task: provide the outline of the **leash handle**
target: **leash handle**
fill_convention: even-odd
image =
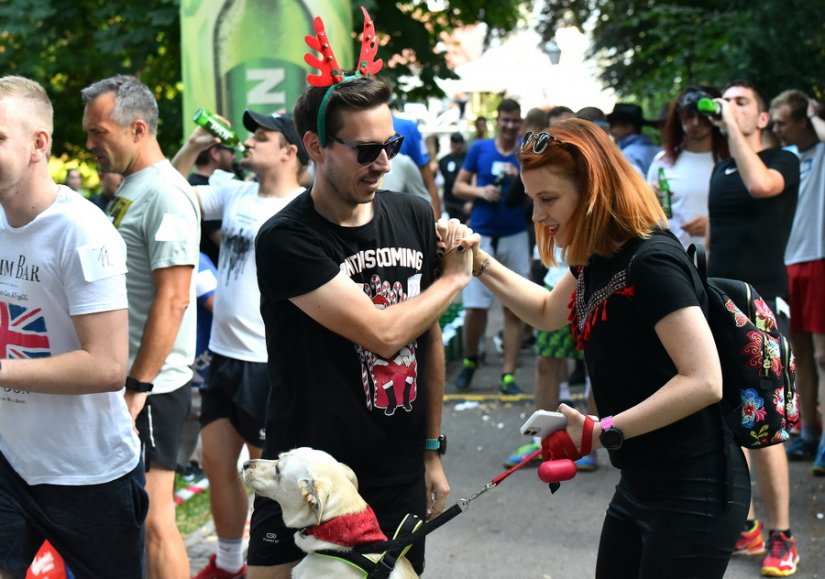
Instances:
[[[425,523],[425,526],[423,530],[420,534],[422,536],[426,535],[437,529],[463,512],[466,507],[466,502],[464,506],[460,501],[440,514],[434,519]]]

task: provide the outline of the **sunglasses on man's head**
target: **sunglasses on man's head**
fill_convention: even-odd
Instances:
[[[549,133],[545,132],[536,133],[532,131],[528,131],[525,136],[521,146],[521,151],[525,151],[532,142],[532,149],[535,154],[542,154],[547,148],[551,142],[555,142],[560,145],[564,146],[566,143],[553,135]]]
[[[388,159],[394,158],[400,150],[404,137],[397,134],[384,143],[360,143],[340,138],[336,136],[330,136],[331,139],[352,149],[356,150],[357,154],[357,162],[363,165],[367,165],[371,164],[377,160],[382,150],[386,152]]]

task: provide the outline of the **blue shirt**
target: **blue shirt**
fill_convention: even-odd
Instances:
[[[519,233],[526,230],[526,222],[524,208],[520,205],[511,208],[506,206],[506,193],[511,184],[511,179],[505,176],[500,184],[502,192],[497,202],[491,202],[481,199],[475,199],[471,216],[471,227],[477,233],[490,236],[506,236]],[[520,167],[516,154],[504,155],[499,152],[493,139],[474,141],[464,160],[463,169],[476,175],[476,186],[481,187],[496,183],[497,177],[502,174],[507,163]]]
[[[622,152],[630,163],[640,171],[643,176],[646,176],[653,159],[660,149],[658,148],[648,136],[641,134],[633,134],[617,143]]]
[[[196,356],[194,366],[193,386],[201,387],[207,382],[211,355],[208,349],[212,323],[212,312],[205,307],[205,303],[215,294],[215,288],[217,284],[217,270],[211,259],[204,253],[200,251],[198,269],[197,292]]]
[[[393,122],[393,127],[396,133],[404,137],[400,153],[404,154],[412,158],[418,168],[426,165],[429,161],[429,157],[428,152],[424,138],[417,125],[414,121],[400,118],[393,114],[392,118]]]

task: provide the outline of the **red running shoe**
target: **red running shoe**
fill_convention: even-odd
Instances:
[[[762,536],[763,524],[757,520],[751,529],[741,533],[739,538],[736,543],[733,551],[733,555],[744,555],[749,556],[760,555],[766,552],[765,543]]]
[[[238,571],[231,572],[218,568],[216,564],[216,554],[212,554],[209,559],[209,563],[195,575],[192,579],[242,579],[246,578],[247,566],[245,563]]]
[[[763,562],[761,571],[763,576],[774,577],[782,577],[789,576],[796,573],[799,561],[799,557],[794,538],[788,537],[783,532],[775,532],[770,535],[768,542],[769,545],[768,552]]]

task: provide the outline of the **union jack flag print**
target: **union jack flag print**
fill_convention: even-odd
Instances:
[[[35,358],[46,357],[50,355],[48,335],[42,308],[29,308],[0,301],[0,357],[7,358]]]

